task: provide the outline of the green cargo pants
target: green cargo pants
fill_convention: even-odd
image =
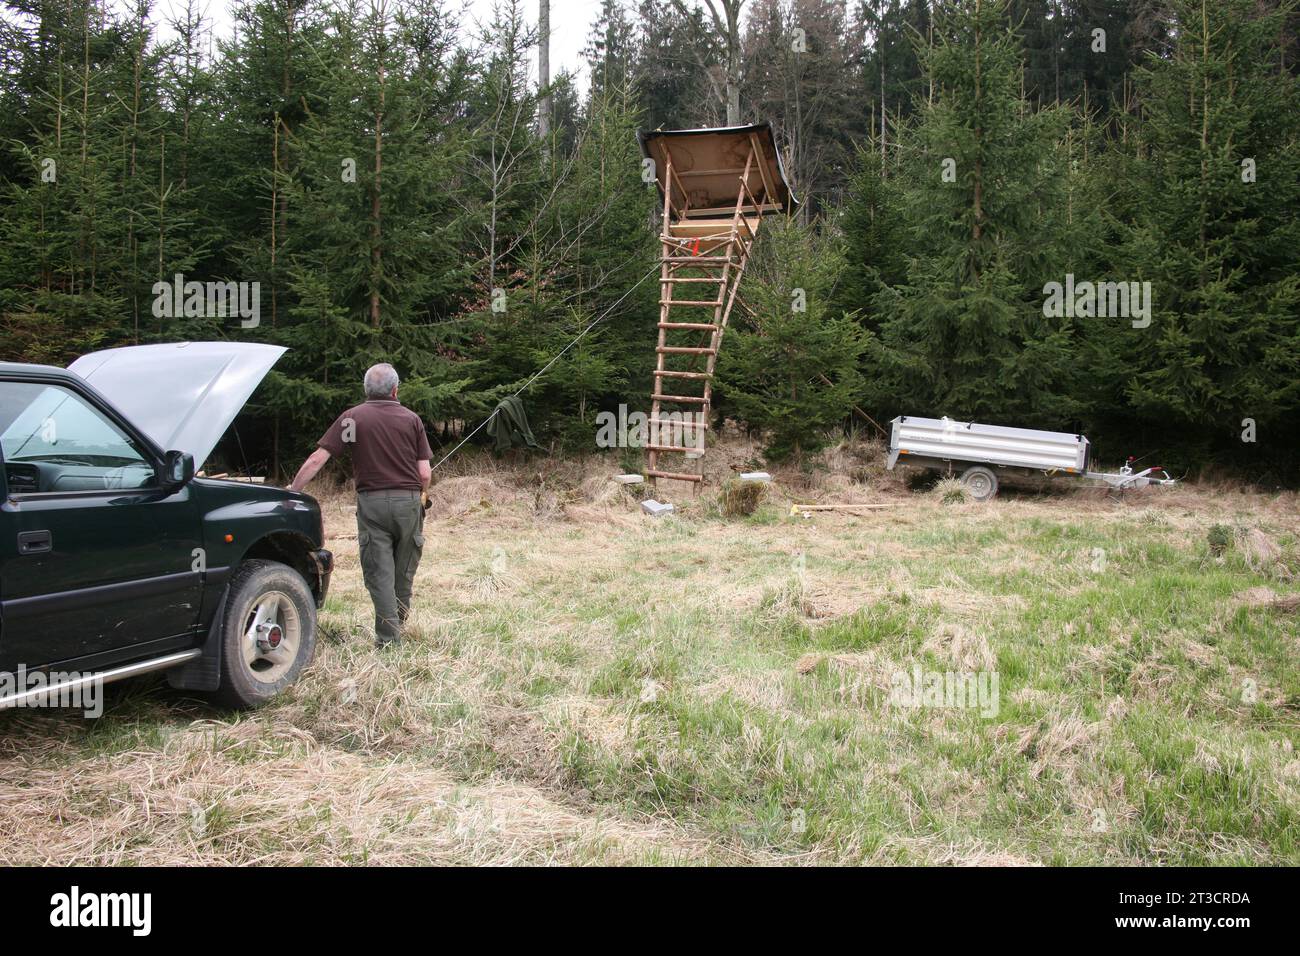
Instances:
[[[375,629],[377,643],[381,646],[400,640],[400,630],[409,612],[414,578],[421,557],[424,541],[422,528],[423,512],[418,491],[404,490],[358,492],[357,507],[358,540],[364,581],[375,609],[376,618]]]

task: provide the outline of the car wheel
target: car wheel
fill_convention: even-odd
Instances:
[[[249,560],[240,565],[231,580],[226,601],[222,630],[221,684],[216,696],[220,702],[236,708],[253,708],[264,704],[294,682],[313,657],[316,638],[316,612],[314,600],[307,584],[295,570],[281,563],[262,560]]]
[[[996,496],[998,489],[998,480],[996,474],[990,469],[980,466],[976,466],[968,469],[962,474],[960,479],[974,501],[981,502],[987,501]]]

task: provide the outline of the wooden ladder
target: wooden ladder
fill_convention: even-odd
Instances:
[[[747,182],[758,158],[752,145],[742,174],[739,178],[735,207],[730,217],[688,217],[689,208],[677,209],[671,201],[671,184],[664,191],[657,357],[648,428],[648,475],[653,485],[660,478],[692,482],[697,492],[704,477],[702,460],[711,409],[712,381],[719,349],[757,231],[763,207],[754,197]],[[665,184],[674,183],[672,159],[669,153]],[[661,456],[679,456],[676,466],[662,467]],[[755,212],[754,216],[747,215],[746,198]],[[674,410],[665,414],[664,405],[674,406]]]

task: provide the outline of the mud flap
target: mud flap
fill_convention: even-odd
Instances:
[[[166,672],[167,681],[172,688],[184,690],[215,691],[220,686],[222,633],[229,589],[229,584],[221,592],[217,610],[201,649],[203,654],[180,667],[171,669]]]

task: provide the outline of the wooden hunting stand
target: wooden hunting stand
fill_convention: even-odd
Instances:
[[[660,478],[691,482],[697,492],[703,480],[702,460],[711,409],[712,381],[718,352],[761,219],[768,214],[793,211],[798,203],[786,179],[769,123],[752,126],[639,133],[642,153],[653,161],[657,183],[663,198],[661,242],[661,285],[656,367],[649,425],[647,474],[653,485]],[[683,455],[676,467],[662,468],[660,455]],[[664,416],[664,404],[676,407],[670,419]]]

